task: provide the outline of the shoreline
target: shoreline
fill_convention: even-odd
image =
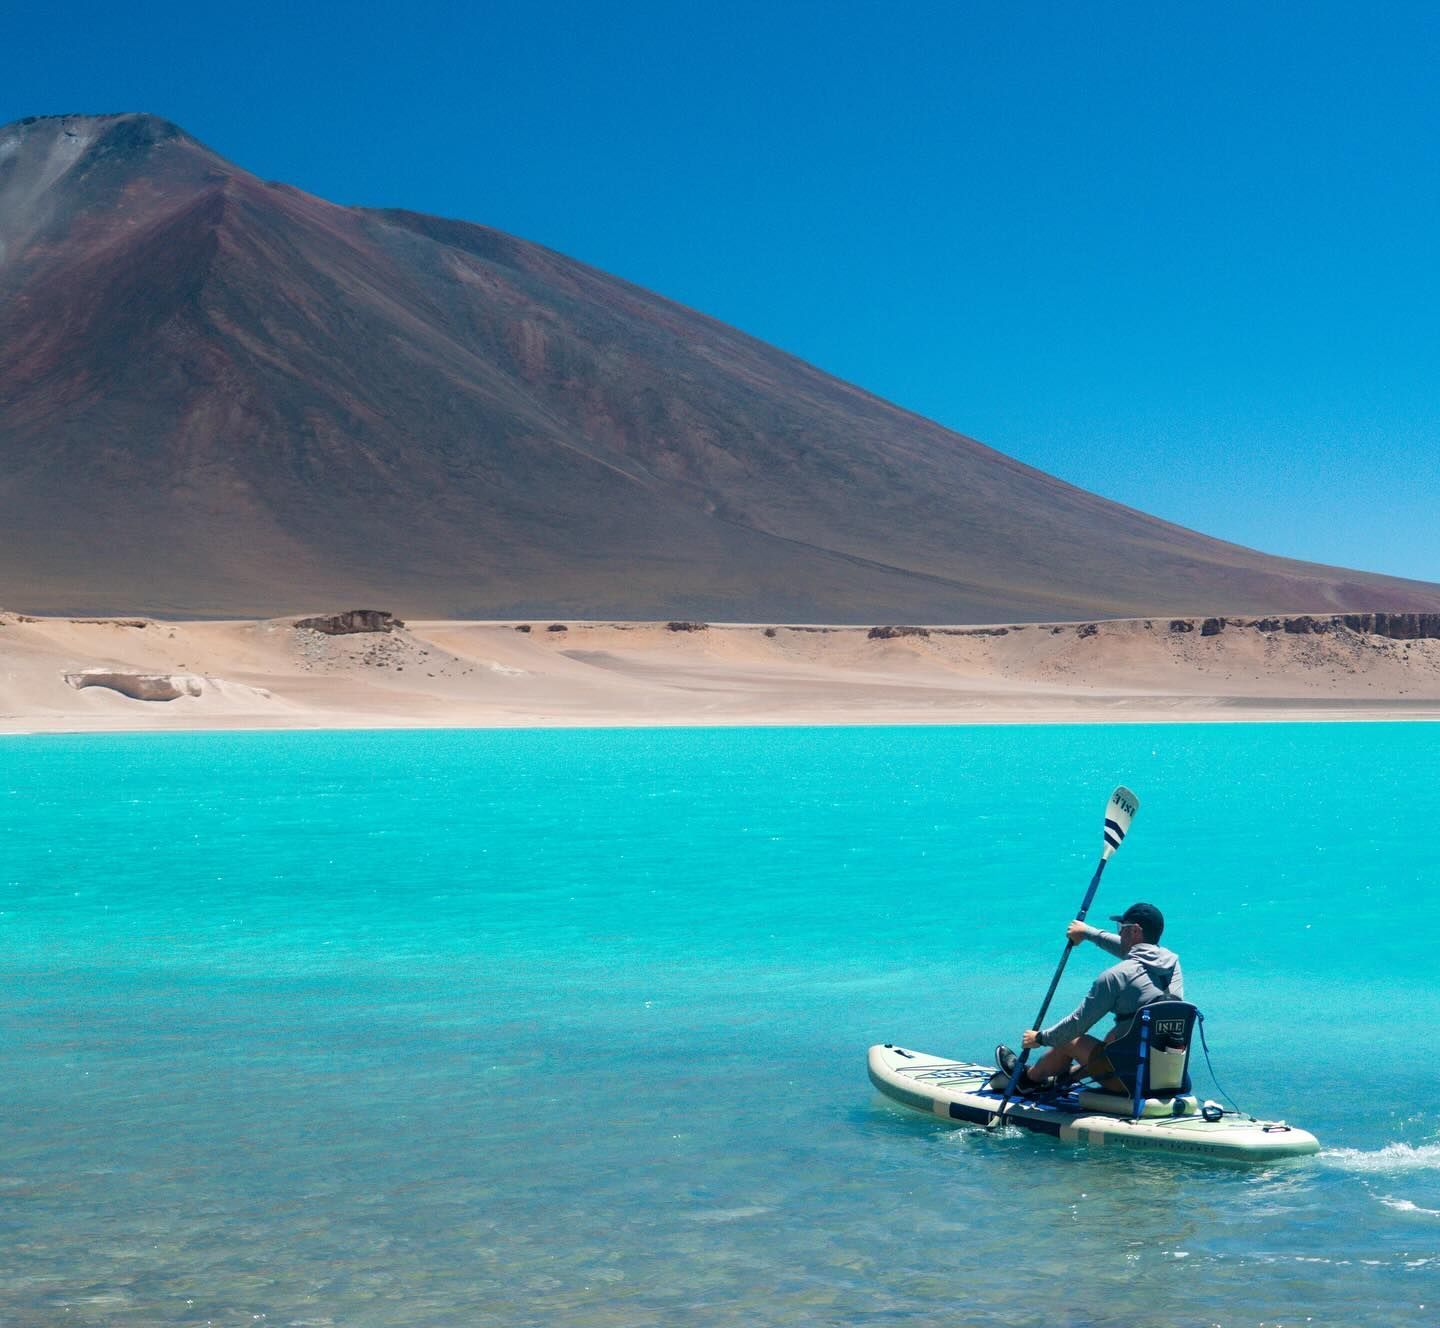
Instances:
[[[1409,722],[1440,720],[1440,626],[1410,615],[1244,619],[1121,619],[1096,622],[921,626],[434,620],[401,623],[385,614],[356,612],[310,619],[180,621],[126,617],[53,617],[0,613],[0,733],[8,736],[124,732],[720,727],[873,727],[910,725]]]

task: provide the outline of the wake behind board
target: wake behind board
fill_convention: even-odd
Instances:
[[[1281,1122],[1255,1121],[1229,1113],[1216,1120],[1206,1120],[1194,1095],[1179,1096],[1166,1101],[1148,1100],[1141,1119],[1133,1119],[1133,1105],[1107,1094],[1072,1092],[1038,1100],[1028,1096],[1012,1098],[1005,1114],[1006,1123],[1078,1145],[1139,1148],[1242,1162],[1261,1162],[1316,1153],[1320,1147],[1313,1134]],[[954,1123],[991,1124],[1004,1097],[987,1086],[996,1067],[952,1060],[885,1044],[869,1048],[869,1079],[884,1096],[905,1106]]]

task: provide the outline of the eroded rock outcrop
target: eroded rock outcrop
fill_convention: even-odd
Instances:
[[[900,626],[876,626],[871,628],[868,633],[868,639],[875,640],[888,640],[909,637],[920,637],[925,638],[930,635],[928,629],[912,626]]]
[[[205,680],[198,675],[154,674],[123,672],[104,669],[88,669],[64,673],[65,682],[73,688],[103,687],[135,700],[151,702],[169,702],[184,696],[199,697],[204,690]]]
[[[300,619],[294,623],[295,629],[316,631],[328,635],[339,635],[363,633],[389,633],[405,626],[404,622],[388,612],[371,609],[354,609],[340,613]]]
[[[1345,615],[1337,620],[1352,631],[1400,640],[1440,639],[1440,614],[1426,613],[1376,613],[1368,614]]]
[[[1374,613],[1324,616],[1308,615],[1282,618],[1277,616],[1246,619],[1214,617],[1204,619],[1200,626],[1201,635],[1207,637],[1219,635],[1227,625],[1251,629],[1265,634],[1320,635],[1345,630],[1358,634],[1401,640],[1440,639],[1440,613]],[[1192,619],[1176,619],[1169,622],[1171,632],[1186,633],[1196,630],[1196,621]]]

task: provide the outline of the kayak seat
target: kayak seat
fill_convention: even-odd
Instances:
[[[1191,1043],[1198,1015],[1197,1007],[1182,1001],[1160,1000],[1147,1005],[1135,1014],[1121,1036],[1104,1047],[1101,1054],[1109,1063],[1115,1076],[1125,1084],[1131,1101],[1154,1099],[1164,1102],[1190,1092],[1191,1084],[1188,1068]]]
[[[1077,1105],[1080,1111],[1135,1118],[1135,1100],[1120,1094],[1107,1093],[1102,1090],[1081,1090],[1077,1095]],[[1189,1093],[1163,1099],[1151,1097],[1145,1099],[1139,1117],[1145,1119],[1195,1115],[1199,1113],[1200,1105],[1198,1099]]]

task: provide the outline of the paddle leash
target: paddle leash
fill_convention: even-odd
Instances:
[[[1106,864],[1122,843],[1139,806],[1139,800],[1133,792],[1122,785],[1114,790],[1106,806],[1103,831],[1104,848],[1075,919],[1083,922],[1096,894]],[[1031,1027],[1037,1030],[1041,1028],[1071,953],[1075,947],[1068,939],[1039,1011]],[[1030,1056],[1030,1048],[1023,1048],[1010,1078],[999,1110],[988,1128],[1003,1123],[1006,1111]]]

